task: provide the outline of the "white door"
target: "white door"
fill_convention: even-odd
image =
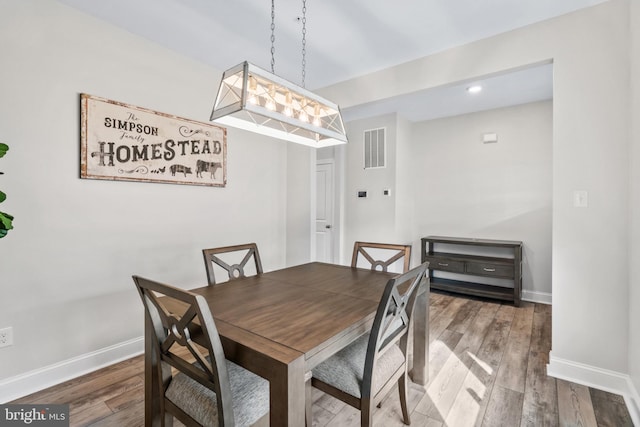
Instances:
[[[334,178],[333,163],[322,163],[317,165],[316,174],[316,255],[317,261],[333,263],[333,216],[334,187],[333,182]]]

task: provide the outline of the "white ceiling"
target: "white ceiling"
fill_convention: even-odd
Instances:
[[[307,22],[306,87],[312,90],[395,65],[586,7],[601,3],[606,0],[333,0],[307,0]],[[271,2],[265,0],[57,0],[140,36],[212,66],[221,71],[246,60],[266,69],[271,69]],[[344,110],[347,120],[396,111],[411,120],[420,120],[552,98],[551,64],[482,80],[486,90],[471,98],[464,90],[468,82]],[[302,55],[302,0],[275,0],[275,74],[301,85]]]
[[[364,104],[342,110],[344,121],[350,121],[395,112],[410,121],[422,121],[505,107],[539,101],[552,99],[553,94],[552,75],[552,64],[544,64],[495,76],[480,78],[473,80],[416,92],[406,95],[389,98],[382,101]],[[482,87],[481,93],[468,93],[467,88],[473,85],[478,85]]]

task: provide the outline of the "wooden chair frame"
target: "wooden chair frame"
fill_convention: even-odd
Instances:
[[[200,425],[195,420],[165,397],[165,393],[172,379],[172,367],[216,393],[219,426],[234,426],[234,418],[230,385],[224,352],[213,318],[204,297],[178,288],[156,282],[137,276],[132,276],[145,308],[145,316],[153,327],[154,337],[154,353],[145,357],[151,357],[153,366],[161,380],[159,385],[160,409],[163,425],[172,425],[171,414],[188,426]],[[180,302],[185,308],[182,314],[172,313],[167,310],[162,302],[161,297],[167,297]],[[197,334],[203,336],[203,344],[200,348],[192,342],[191,337]],[[183,357],[186,348],[199,364],[199,368]]]
[[[411,245],[378,243],[363,242],[355,241],[354,246],[351,267],[357,267],[358,256],[361,255],[371,264],[371,270],[375,270],[379,267],[381,267],[382,271],[387,272],[388,267],[399,259],[404,257],[403,273],[409,272],[411,253]],[[375,260],[367,250],[368,249],[383,249],[393,251],[397,251],[391,257],[386,260]]]
[[[257,274],[263,273],[262,265],[258,249],[256,243],[238,245],[216,248],[202,249],[208,279],[208,283],[211,287],[216,284],[214,269],[214,263],[226,270],[229,276],[229,280],[233,280],[239,278],[246,277],[244,270],[249,260],[253,257]],[[248,251],[240,263],[231,265],[218,257],[218,254],[242,251],[244,250]]]
[[[357,398],[314,377],[311,380],[311,385],[361,411],[361,426],[371,427],[374,407],[379,404],[397,383],[399,390],[401,407],[405,424],[410,424],[410,417],[407,406],[407,360],[408,334],[410,327],[411,318],[420,286],[427,276],[427,262],[407,272],[397,276],[389,280],[377,310],[372,329],[369,336],[366,354],[363,379],[361,390],[361,398]],[[404,356],[404,362],[389,378],[384,384],[378,387],[373,383],[376,364],[382,355],[394,345],[398,345]],[[408,287],[404,293],[399,290],[408,283]]]

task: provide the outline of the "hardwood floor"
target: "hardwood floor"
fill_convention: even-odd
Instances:
[[[432,292],[430,307],[430,381],[426,389],[411,383],[409,391],[409,406],[413,426],[438,427],[493,426],[604,426],[621,427],[633,425],[622,397],[576,384],[545,376],[551,342],[551,306],[523,302],[519,307]],[[12,403],[70,403],[70,426],[143,426],[144,401],[143,358],[139,356],[23,398]],[[314,389],[313,426],[347,427],[359,425],[359,411]],[[403,426],[397,392],[393,390],[374,415],[374,425],[383,427]]]

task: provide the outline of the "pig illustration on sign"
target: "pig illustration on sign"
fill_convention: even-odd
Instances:
[[[175,176],[176,172],[180,173],[184,173],[185,178],[187,174],[192,174],[191,168],[183,165],[177,164],[175,164],[170,166],[170,171],[172,176]]]

